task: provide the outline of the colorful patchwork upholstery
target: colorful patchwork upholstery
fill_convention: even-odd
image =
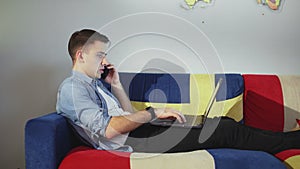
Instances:
[[[133,106],[137,110],[142,110],[149,106],[158,107],[170,107],[179,110],[185,114],[203,115],[216,84],[220,78],[224,79],[223,83],[217,95],[216,100],[217,101],[214,105],[212,110],[210,116],[229,116],[233,118],[237,121],[241,121],[243,117],[242,110],[242,99],[244,89],[242,76],[239,74],[218,74],[214,75],[202,74],[165,74],[143,73],[136,74],[134,73],[121,73],[121,80],[125,89],[129,96]]]
[[[275,75],[255,75],[243,75],[245,85],[244,98],[244,120],[245,124],[254,127],[269,130],[284,132],[289,131],[295,127],[299,126],[297,122],[300,117],[300,76],[293,76],[283,75],[279,76]],[[296,168],[300,168],[300,149],[296,150],[288,150],[277,154],[276,156],[280,159],[284,161],[289,167]]]
[[[285,168],[284,164],[273,156],[267,153],[258,151],[251,151],[228,149],[214,149],[193,151],[189,152],[156,154],[150,153],[129,153],[110,151],[97,150],[85,147],[78,147],[65,157],[59,168],[60,169],[69,169],[80,168],[97,169],[101,168],[106,169],[159,169],[157,168],[166,169],[197,169],[201,168],[210,169],[231,169],[236,168],[259,169],[265,169],[269,168],[276,169],[281,169]],[[256,165],[252,165],[254,161]]]
[[[296,169],[300,168],[300,149],[289,149],[291,150],[286,150],[277,154],[276,153],[276,157],[283,161],[286,164],[287,168]]]
[[[243,75],[245,85],[244,98],[244,114],[245,124],[251,126],[263,129],[271,130],[276,131],[289,131],[297,126],[297,121],[300,117],[300,76],[294,76],[258,75]]]
[[[248,125],[259,128],[277,131],[286,131],[294,127],[299,119],[300,83],[299,76],[252,75],[226,74],[217,74],[213,75],[203,74],[170,74],[120,73],[120,77],[126,91],[129,95],[135,109],[140,110],[150,105],[157,107],[172,107],[180,110],[186,114],[203,114],[211,94],[219,78],[223,78],[224,82],[220,89],[210,116],[229,116]],[[300,154],[299,149],[288,150],[278,153],[275,157],[265,152],[228,149],[212,149],[181,153],[167,154],[160,155],[143,153],[129,153],[110,151],[95,150],[85,146],[76,136],[64,117],[55,113],[51,113],[43,116],[31,119],[26,123],[25,132],[25,143],[26,169],[63,169],[86,168],[92,169],[97,168],[131,169],[148,168],[162,168],[167,169],[170,163],[176,165],[169,168],[213,168],[222,169],[243,168],[264,169],[268,168],[277,169],[289,167],[290,168],[300,168]],[[154,158],[144,156],[155,155]],[[182,164],[188,164],[188,166],[182,166]]]

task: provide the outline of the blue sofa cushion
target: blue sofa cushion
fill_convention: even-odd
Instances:
[[[214,157],[216,169],[232,169],[236,168],[243,169],[285,169],[286,167],[281,161],[272,155],[265,152],[259,151],[244,150],[230,149],[208,149],[207,151]]]

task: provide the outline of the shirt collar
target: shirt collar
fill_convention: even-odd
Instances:
[[[75,77],[76,77],[90,84],[92,84],[93,81],[94,80],[85,74],[74,70],[72,70],[72,76]]]

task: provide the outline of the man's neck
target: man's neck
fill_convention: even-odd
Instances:
[[[85,72],[79,65],[75,64],[74,63],[72,70],[75,71],[85,74],[87,74]]]

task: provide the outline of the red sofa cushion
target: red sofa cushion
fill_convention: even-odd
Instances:
[[[275,131],[283,131],[284,123],[284,106],[283,95],[279,78],[275,75],[243,75],[245,87],[244,94],[244,106],[243,110],[245,123],[246,125],[258,128]]]
[[[124,152],[110,151],[98,150],[87,147],[81,146],[72,150],[64,159],[59,167],[59,169],[75,169],[73,168],[92,169],[109,168],[116,169],[130,169],[130,153]],[[97,159],[97,161],[94,160]]]

